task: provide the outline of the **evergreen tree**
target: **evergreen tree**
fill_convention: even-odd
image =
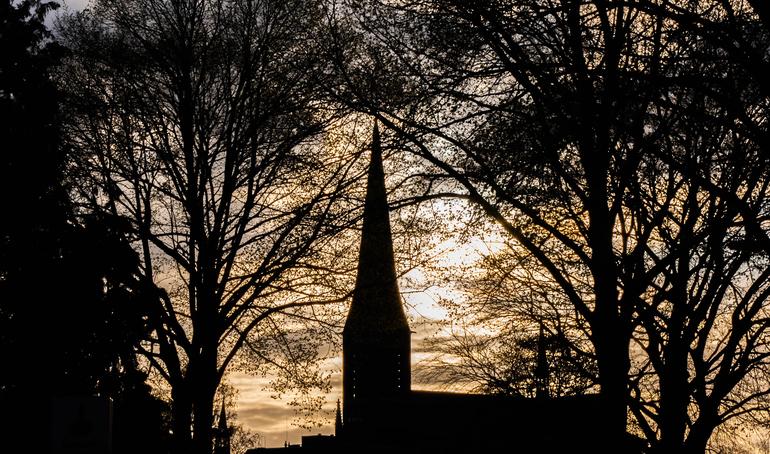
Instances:
[[[61,117],[58,106],[60,97],[52,74],[65,52],[52,38],[44,23],[45,15],[59,6],[53,2],[3,0],[0,4],[0,172],[0,204],[4,211],[0,228],[0,406],[4,409],[1,424],[5,440],[42,440],[52,397],[68,395],[99,395],[111,397],[115,403],[115,445],[124,446],[128,440],[141,438],[161,452],[163,445],[163,403],[152,396],[134,357],[135,348],[147,335],[145,302],[158,294],[137,277],[137,255],[129,245],[120,222],[103,217],[80,217],[67,195],[66,154],[59,140]]]

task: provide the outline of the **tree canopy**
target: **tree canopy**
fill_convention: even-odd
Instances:
[[[230,370],[278,374],[277,388],[328,389],[328,377],[319,367],[321,346],[336,344],[355,266],[351,242],[361,215],[365,144],[372,118],[379,122],[400,200],[391,200],[394,215],[407,213],[403,234],[414,265],[424,237],[442,238],[462,223],[468,236],[484,237],[492,224],[501,245],[459,273],[459,266],[441,277],[468,296],[446,306],[468,328],[431,344],[452,359],[429,373],[433,380],[471,381],[479,390],[525,396],[599,392],[611,445],[618,453],[640,440],[649,452],[704,452],[718,429],[739,420],[767,424],[770,390],[768,334],[770,285],[768,84],[770,12],[763,1],[597,0],[415,0],[104,0],[62,18],[56,37],[47,32],[43,19],[58,5],[38,0],[0,2],[0,196],[9,221],[0,224],[0,349],[7,364],[0,381],[0,397],[5,400],[31,389],[148,396],[147,377],[169,402],[176,452],[211,453],[216,399]],[[458,201],[471,212],[451,219],[435,219],[437,211],[422,207]],[[27,352],[29,335],[50,345],[46,358]]]
[[[456,196],[471,201],[505,231],[511,251],[501,280],[522,284],[498,298],[523,312],[533,288],[546,311],[558,300],[562,316],[571,315],[574,342],[590,339],[606,413],[617,426],[609,430],[617,448],[628,430],[644,437],[652,450],[703,452],[714,429],[725,420],[764,408],[767,387],[748,386],[766,380],[767,279],[766,242],[767,168],[763,144],[767,115],[762,83],[748,63],[750,55],[764,65],[767,37],[751,5],[735,2],[712,3],[555,1],[529,2],[489,1],[468,3],[453,1],[351,2],[360,45],[341,45],[336,64],[349,83],[338,95],[360,109],[374,114],[406,142],[405,148],[428,161],[434,170],[423,175],[435,183],[454,184]],[[379,75],[374,80],[357,77],[363,73]]]

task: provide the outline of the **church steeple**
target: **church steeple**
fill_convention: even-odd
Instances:
[[[407,394],[410,390],[410,331],[399,292],[395,267],[379,130],[375,123],[373,132],[359,256],[358,271],[351,305],[343,332],[343,425],[346,437],[363,436],[358,428],[375,427],[381,404]]]
[[[222,405],[219,417],[217,429],[215,431],[215,439],[214,454],[230,454],[231,450],[230,430],[227,424],[225,404],[223,397]]]
[[[409,329],[403,308],[397,283],[391,231],[382,157],[379,129],[375,122],[371,148],[371,159],[369,168],[357,276],[353,299],[345,327],[345,332],[360,331],[369,334],[380,331],[390,331],[396,329]]]
[[[339,398],[336,403],[335,424],[335,437],[343,437],[343,425]]]
[[[226,412],[224,399],[223,397],[222,403],[218,424],[218,429],[222,430],[227,428]]]

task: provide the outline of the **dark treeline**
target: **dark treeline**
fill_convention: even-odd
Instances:
[[[0,4],[0,182],[4,213],[0,231],[0,401],[4,428],[33,437],[35,414],[53,395],[96,394],[112,397],[116,407],[116,446],[131,451],[138,432],[161,452],[212,453],[214,417],[230,369],[275,374],[278,391],[329,389],[328,377],[319,368],[321,346],[338,342],[340,316],[353,285],[355,228],[361,213],[365,160],[359,160],[372,118],[379,120],[391,164],[401,163],[398,207],[460,202],[471,208],[469,231],[480,236],[493,224],[507,247],[483,257],[480,273],[454,273],[453,282],[469,295],[468,304],[452,309],[499,333],[495,337],[459,336],[434,347],[458,358],[431,375],[434,379],[473,381],[486,391],[528,396],[544,385],[553,396],[596,391],[611,427],[601,428],[605,445],[619,453],[641,445],[645,452],[705,452],[716,431],[734,421],[770,424],[769,328],[770,90],[770,13],[763,1],[593,0],[376,1],[372,0],[139,0],[95,1],[88,10],[62,16],[53,35],[42,25],[54,2],[3,0]]]
[[[62,99],[53,74],[68,51],[53,41],[43,22],[46,14],[57,6],[52,3],[29,1],[0,3],[0,122],[2,206],[4,211],[0,232],[0,352],[4,364],[0,372],[1,437],[22,451],[47,451],[52,397],[99,394],[114,399],[114,439],[119,452],[134,452],[147,440],[163,452],[169,427],[164,423],[165,403],[152,396],[136,358],[136,348],[149,331],[146,319],[152,288],[139,279],[137,255],[129,244],[124,223],[95,213],[78,213],[67,193],[71,182],[66,173],[67,152],[62,143]]]

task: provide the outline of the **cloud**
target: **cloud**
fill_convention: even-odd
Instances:
[[[265,447],[273,447],[282,446],[285,440],[295,444],[299,443],[302,435],[331,434],[335,431],[331,423],[309,431],[295,426],[290,423],[294,417],[294,412],[284,403],[277,400],[275,404],[261,403],[244,408],[239,405],[238,414],[238,421],[246,427],[259,433],[263,438]]]
[[[284,405],[278,404],[271,405],[262,403],[253,405],[247,408],[241,408],[239,405],[238,414],[238,420],[243,424],[252,428],[260,427],[262,431],[269,431],[273,432],[283,430],[285,425],[293,416],[292,411]]]
[[[301,435],[330,434],[334,433],[333,421],[336,399],[341,396],[342,382],[338,360],[329,361],[329,369],[335,372],[332,376],[332,391],[326,395],[326,403],[321,415],[323,426],[308,430],[297,427],[292,424],[297,416],[289,403],[290,397],[285,396],[281,399],[275,399],[271,397],[272,392],[266,389],[270,381],[270,377],[260,377],[238,372],[231,373],[228,378],[229,382],[238,390],[237,407],[237,423],[252,431],[259,433],[263,438],[265,447],[276,447],[283,446],[285,440],[293,444],[300,443]]]
[[[289,405],[290,397],[285,396],[281,399],[273,399],[270,391],[266,389],[270,382],[270,377],[259,377],[236,372],[231,374],[228,378],[230,382],[238,391],[237,422],[249,429],[262,435],[265,447],[275,447],[282,446],[286,440],[293,444],[299,443],[302,435],[329,434],[333,433],[334,413],[337,399],[342,397],[342,359],[341,354],[327,359],[322,363],[322,369],[331,373],[331,391],[325,396],[326,400],[321,417],[325,420],[324,426],[307,430],[293,426],[292,422],[297,416]],[[413,367],[420,361],[434,353],[424,342],[426,338],[445,335],[446,321],[424,316],[409,306],[410,324],[415,332],[412,336],[412,359]],[[414,388],[435,390],[439,388],[431,384],[418,383],[415,379]],[[440,387],[443,391],[447,387]]]
[[[67,7],[71,10],[78,11],[86,8],[90,2],[90,0],[60,0],[61,5]]]

